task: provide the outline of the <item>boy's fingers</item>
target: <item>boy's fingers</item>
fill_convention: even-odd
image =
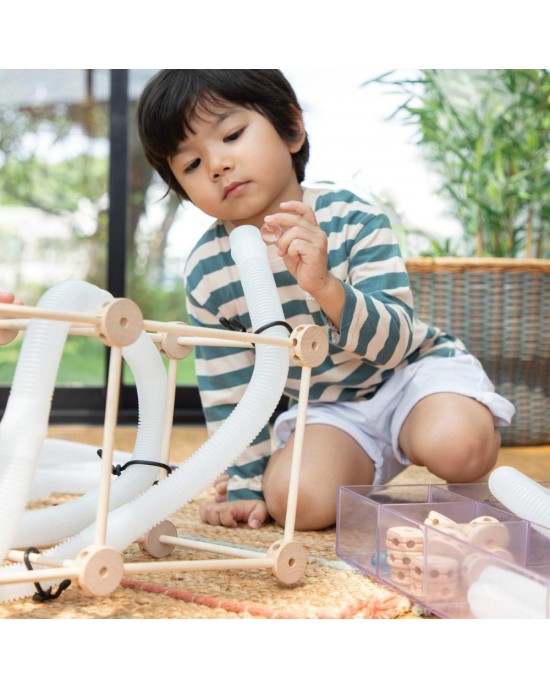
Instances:
[[[309,206],[301,202],[295,201],[290,201],[281,204],[281,208],[283,211],[289,211],[294,214],[302,218],[306,221],[316,226],[317,222],[313,209]]]
[[[260,502],[253,508],[249,516],[248,521],[248,525],[252,528],[259,528],[267,521],[268,515],[267,508],[265,504]]]

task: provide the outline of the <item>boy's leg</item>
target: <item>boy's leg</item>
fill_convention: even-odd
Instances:
[[[347,485],[372,484],[374,476],[374,464],[355,440],[347,433],[335,427],[322,424],[307,424],[304,430],[304,443],[301,462],[297,512],[296,517],[296,530],[315,530],[335,525],[336,519],[337,489],[339,485]],[[263,477],[263,491],[269,513],[280,525],[284,525],[286,510],[294,434],[293,433],[285,446],[272,454]]]
[[[411,410],[401,428],[399,436],[399,444],[403,452],[413,464],[424,466],[437,476],[451,483],[469,482],[479,480],[491,470],[496,462],[500,445],[500,433],[494,428],[493,416],[487,407],[472,398],[454,393],[434,393],[420,400]]]

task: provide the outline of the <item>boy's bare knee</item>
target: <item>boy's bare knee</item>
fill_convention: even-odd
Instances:
[[[408,458],[415,464],[425,466],[439,477],[449,482],[470,482],[478,480],[488,473],[494,466],[497,460],[500,443],[500,435],[492,426],[488,428],[471,429],[467,432],[450,432],[448,428],[442,428],[438,431],[434,430],[418,438],[411,448],[411,454]]]
[[[317,530],[334,525],[336,512],[336,494],[334,500],[334,509],[330,508],[324,496],[310,485],[300,485],[298,493],[295,521],[295,530]],[[269,514],[280,526],[284,526],[288,505],[288,485],[281,480],[278,484],[264,487],[264,496]]]

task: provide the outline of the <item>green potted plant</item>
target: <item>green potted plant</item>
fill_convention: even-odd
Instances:
[[[503,445],[550,444],[550,71],[531,70],[420,70],[411,77],[401,78],[398,72],[390,72],[364,83],[381,85],[402,98],[392,117],[400,117],[411,130],[430,167],[441,179],[440,193],[448,198],[450,208],[464,231],[459,241],[431,237],[422,256],[406,257],[418,315],[460,336],[472,352],[478,356],[500,392],[517,406],[513,426],[502,430]]]

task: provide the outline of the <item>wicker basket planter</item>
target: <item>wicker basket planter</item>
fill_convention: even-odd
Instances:
[[[501,429],[503,445],[531,445],[550,444],[550,260],[482,258],[414,258],[407,261],[417,314],[421,319],[461,338],[471,352],[479,358],[499,393],[516,405],[516,414],[510,427]]]

